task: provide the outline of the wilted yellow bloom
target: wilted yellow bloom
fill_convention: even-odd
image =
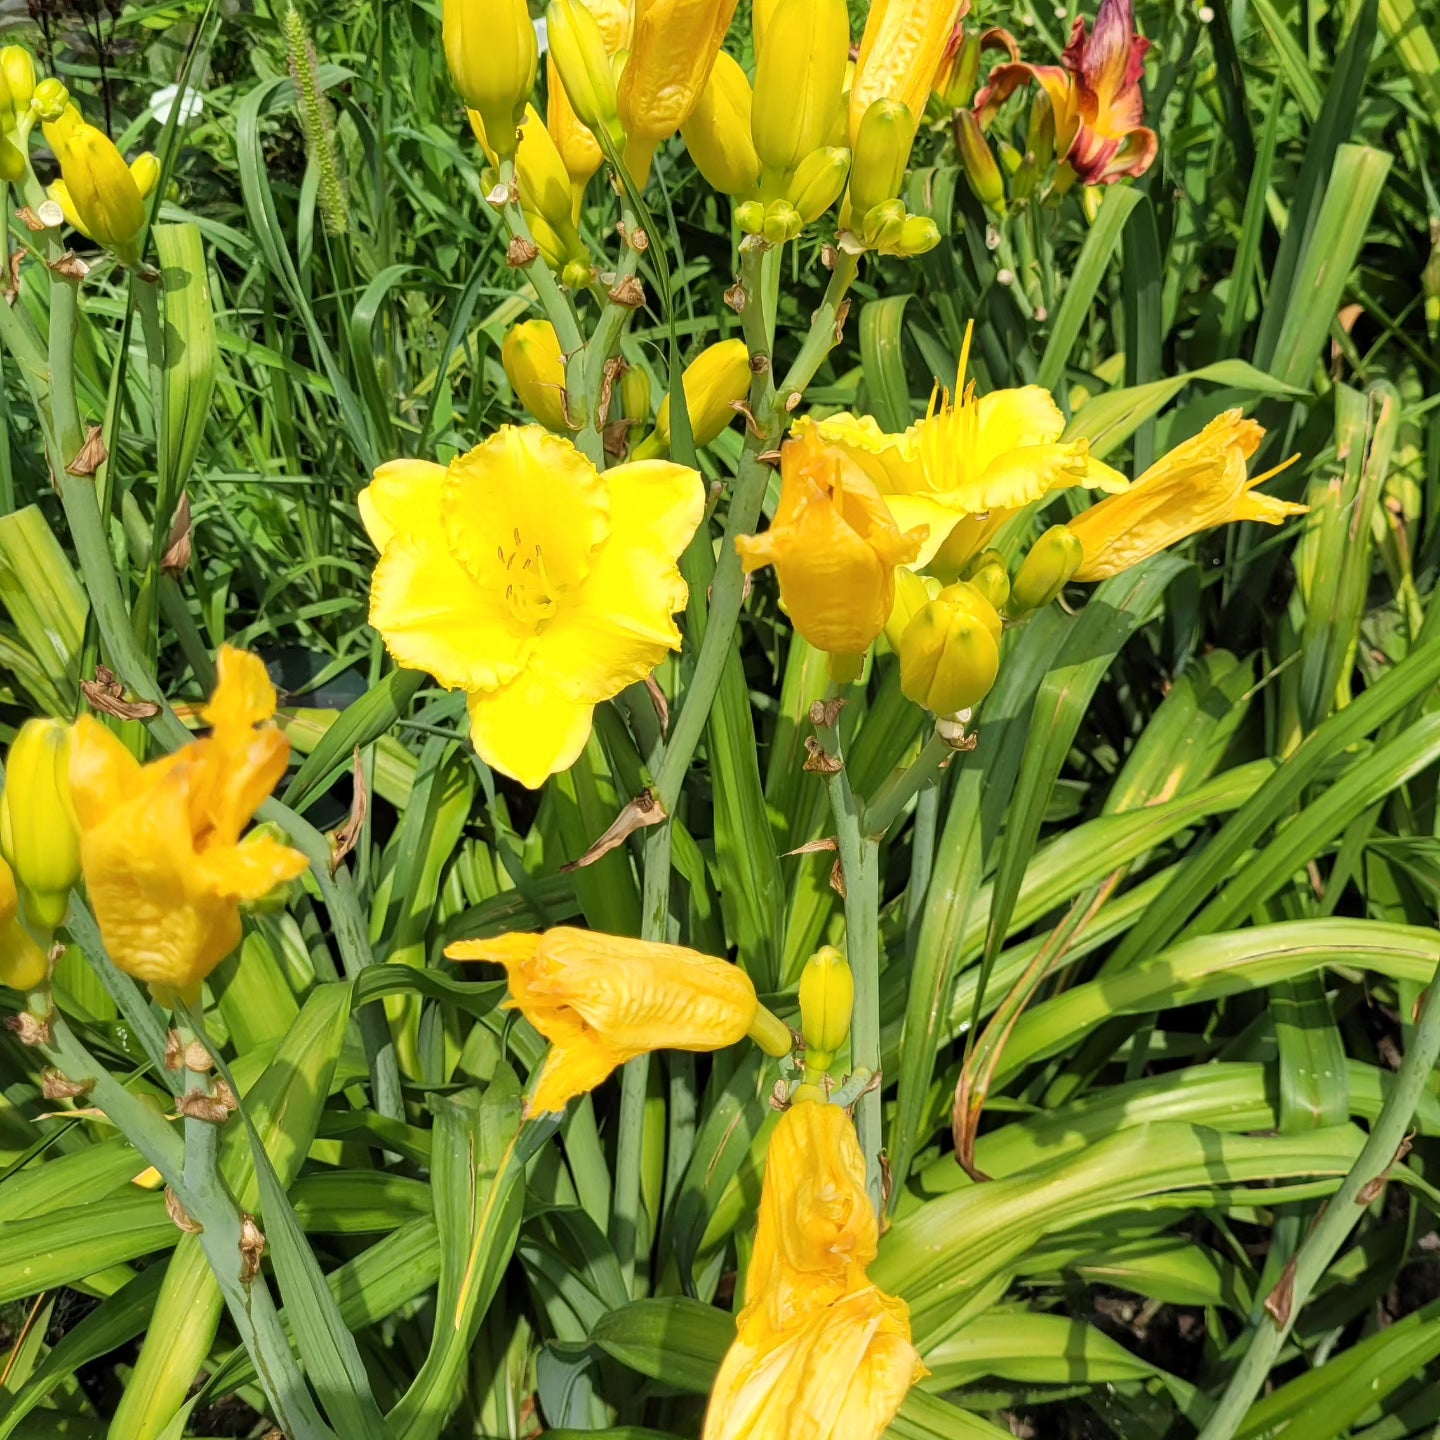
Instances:
[[[650,149],[679,129],[699,100],[734,13],[737,0],[636,0],[630,52],[618,85],[618,111],[628,139]]]
[[[1078,485],[1113,491],[1125,490],[1127,482],[1118,472],[1090,457],[1086,441],[1059,443],[1065,421],[1049,392],[1035,385],[977,396],[973,382],[966,384],[969,330],[957,375],[955,396],[936,390],[926,417],[899,434],[885,434],[872,417],[843,414],[820,421],[801,420],[795,433],[812,431],[860,465],[880,489],[899,527],[927,527],[916,564],[928,564],[957,530],[954,542],[941,558],[946,568],[955,569],[985,548],[994,532],[1011,514],[1061,488]]]
[[[993,687],[998,673],[1002,621],[992,605],[975,587],[963,582],[945,588],[917,612],[902,634],[898,648],[902,691],[905,696],[938,716],[947,717],[977,705]]]
[[[516,152],[515,131],[535,85],[538,65],[538,40],[524,0],[443,0],[442,41],[452,81],[469,108],[478,111],[498,157],[506,160]]]
[[[752,982],[737,965],[682,947],[559,926],[542,934],[509,933],[493,939],[456,942],[445,949],[448,959],[489,961],[505,965],[511,993],[506,1008],[516,1008],[553,1046],[526,1106],[527,1116],[563,1110],[570,1099],[595,1088],[619,1066],[641,1054],[660,1049],[712,1051],[737,1043],[750,1032],[775,1055],[789,1051],[788,1029],[758,1003]]]
[[[266,835],[241,842],[241,832],[285,771],[290,743],[272,723],[277,697],[261,661],[250,653],[226,646],[219,652],[217,689],[201,715],[212,727],[211,734],[143,767],[99,721],[87,715],[76,721],[70,767],[72,799],[79,824],[85,886],[107,950],[118,967],[137,978],[193,1000],[203,980],[241,941],[240,902],[257,900],[307,867],[304,856]]]
[[[1085,555],[1073,578],[1093,582],[1120,573],[1192,534],[1230,522],[1252,520],[1274,525],[1309,508],[1256,492],[1256,487],[1293,461],[1247,480],[1247,462],[1264,437],[1264,429],[1235,408],[1222,413],[1191,438],[1154,463],[1124,494],[1111,496],[1069,522],[1069,529],[1080,541]]]
[[[381,555],[372,580],[370,619],[399,665],[428,671],[447,687],[468,691],[472,741],[487,763],[533,788],[575,762],[590,734],[594,706],[644,677],[682,640],[673,617],[686,603],[687,589],[676,562],[701,520],[705,492],[697,471],[662,461],[633,462],[601,472],[570,443],[536,426],[507,426],[447,467],[413,459],[383,464],[359,498],[362,520]]]
[[[914,117],[923,115],[932,84],[942,62],[962,5],[962,0],[872,0],[850,90],[849,124],[852,150],[857,139],[862,118],[874,100],[886,98],[903,102]]]
[[[135,244],[145,223],[145,199],[159,175],[153,157],[140,157],[129,167],[116,147],[104,132],[82,121],[47,126],[47,135],[55,146],[63,177],[49,187],[48,195],[58,203],[71,226],[129,262],[136,258]]]
[[[906,1393],[926,1372],[911,1341],[907,1306],[868,1282],[865,1271],[875,1257],[879,1227],[865,1190],[865,1166],[853,1125],[843,1107],[804,1100],[782,1115],[769,1144],[757,1229],[736,1336],[722,1364],[711,1397],[701,1440],[768,1440],[785,1435],[812,1440],[877,1440],[896,1414]]]
[[[19,921],[20,899],[14,875],[4,858],[0,856],[0,985],[24,992],[36,988],[45,977],[47,966],[45,954]]]
[[[564,357],[553,325],[548,320],[534,319],[513,326],[507,333],[501,347],[502,365],[512,386],[530,414],[552,431],[563,434],[569,430],[566,413]]]
[[[0,848],[25,891],[26,917],[45,929],[53,929],[64,917],[70,890],[80,876],[79,835],[69,789],[68,773],[71,749],[71,728],[55,719],[37,717],[24,723],[13,742],[6,760],[4,792],[0,794]]]
[[[822,444],[815,427],[808,427],[782,448],[780,501],[769,529],[760,535],[738,538],[736,542],[746,573],[774,564],[783,604],[796,629],[811,644],[836,656],[862,655],[884,626],[893,606],[896,567],[914,561],[920,549],[921,531],[900,532],[877,488],[861,468],[838,450]]]
[[[734,405],[748,394],[751,378],[747,348],[743,339],[735,338],[708,346],[685,369],[681,380],[696,447],[710,444],[737,417]],[[636,453],[642,458],[651,448],[661,454],[670,444],[670,398],[668,392],[662,400],[657,414],[655,431]]]
[[[840,100],[848,58],[849,24],[846,0],[779,0],[767,23],[767,42],[758,53],[752,128],[755,149],[764,165],[781,174],[790,173],[806,156],[824,145]]]
[[[688,150],[705,181],[718,192],[737,197],[753,196],[762,167],[751,136],[753,98],[750,83],[742,67],[724,50],[718,54],[710,76],[695,107],[680,129]]]

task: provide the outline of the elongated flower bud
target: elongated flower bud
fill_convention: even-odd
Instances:
[[[546,12],[549,54],[562,79],[567,97],[576,114],[593,134],[606,127],[613,134],[618,121],[618,101],[610,55],[600,23],[592,12],[579,0],[552,0]]]
[[[977,705],[994,685],[999,665],[1000,617],[979,591],[963,583],[948,587],[916,614],[902,637],[900,646],[901,690],[909,698],[939,716],[948,716]]]
[[[453,83],[469,108],[478,111],[499,159],[508,159],[516,152],[516,128],[536,82],[539,44],[524,0],[443,0],[442,42]]]
[[[68,783],[71,729],[57,720],[37,718],[24,723],[11,746],[6,763],[5,787],[0,796],[0,847],[25,893],[27,917],[44,929],[53,929],[64,917],[70,890],[80,875],[80,841]]]
[[[747,349],[743,340],[737,338],[716,343],[703,351],[686,369],[683,376],[683,387],[696,447],[710,444],[737,415],[732,406],[748,394],[751,378]],[[670,398],[668,393],[661,402],[656,423],[656,436],[668,447],[670,435]]]
[[[714,190],[736,197],[753,196],[762,166],[751,136],[752,92],[743,68],[724,50],[718,54],[709,79],[695,108],[681,128],[682,137],[701,175]]]
[[[852,972],[844,955],[836,947],[824,946],[805,965],[799,984],[799,994],[802,1028],[806,1046],[806,1070],[821,1073],[828,1069],[849,1034],[854,997],[854,981]]]
[[[648,372],[637,365],[631,365],[622,376],[619,387],[619,418],[636,423],[646,423],[650,417],[651,399],[651,384]],[[612,408],[612,416],[616,413]]]
[[[130,263],[136,258],[135,243],[145,223],[145,198],[116,146],[102,131],[82,121],[71,126],[64,134],[57,152],[66,189],[83,232]]]
[[[19,895],[14,875],[4,858],[0,858],[0,985],[24,992],[36,988],[45,978],[47,963],[43,952],[19,922]]]
[[[572,219],[577,221],[584,188],[603,162],[603,153],[593,133],[578,116],[570,100],[552,52],[547,55],[547,99],[546,126],[571,182],[572,196]]]
[[[0,72],[3,76],[9,91],[10,103],[17,118],[29,108],[36,86],[36,73],[34,60],[29,51],[17,44],[0,48]]]
[[[501,347],[502,364],[510,383],[530,414],[552,431],[563,436],[572,432],[566,421],[564,358],[553,326],[548,320],[536,319],[515,325],[507,333]]]
[[[569,174],[551,136],[534,107],[526,106],[519,128],[519,140],[515,155],[515,174],[521,206],[525,211],[541,214],[556,230],[564,230],[572,224],[572,192]],[[471,110],[468,114],[474,132],[492,164],[498,163],[498,156],[479,112]]]
[[[751,20],[754,45],[757,56],[766,44],[766,38],[769,32],[771,18],[778,7],[779,0],[752,0]]]
[[[0,182],[17,183],[23,180],[27,167],[27,160],[25,151],[15,144],[5,131],[0,130]]]
[[[859,50],[850,101],[850,131],[853,148],[858,149],[858,131],[863,118],[875,99],[886,98],[904,103],[914,117],[922,114],[961,8],[961,0],[873,0]]]
[[[971,104],[977,87],[981,58],[981,36],[979,31],[965,31],[957,38],[954,34],[947,48],[947,56],[935,78],[934,90],[944,105],[953,111],[967,107]]]
[[[1005,213],[1005,187],[996,159],[973,111],[965,108],[956,114],[954,124],[957,147],[968,182],[975,195],[984,205],[998,213]]]
[[[888,99],[878,99],[868,109],[858,128],[852,160],[849,199],[852,213],[858,217],[866,214],[872,207],[897,195],[903,180],[915,134],[915,125],[912,112],[902,103]]]
[[[982,594],[996,611],[1000,611],[1008,599],[1011,587],[1008,569],[1003,555],[998,550],[988,549],[977,556],[965,568],[962,578]]]
[[[850,155],[848,150],[836,147],[825,147],[813,151],[799,163],[787,189],[787,197],[800,215],[803,223],[808,224],[816,220],[834,204],[842,192],[849,172]]]
[[[627,137],[641,146],[652,146],[677,131],[693,110],[707,82],[736,7],[737,0],[649,0],[637,7],[630,52],[618,85],[619,114]]]
[[[1065,525],[1056,525],[1047,530],[1030,549],[1013,580],[1006,608],[1006,613],[1017,617],[1050,604],[1060,593],[1079,568],[1083,559],[1083,546],[1078,536]]]
[[[824,144],[840,99],[848,56],[849,32],[846,0],[780,0],[768,23],[766,44],[758,53],[752,131],[756,151],[765,165],[782,174],[792,171],[806,156]]]

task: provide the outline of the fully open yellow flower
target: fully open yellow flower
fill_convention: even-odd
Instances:
[[[447,466],[406,459],[383,465],[359,498],[362,520],[381,555],[372,581],[370,619],[399,665],[431,672],[443,685],[467,691],[473,743],[487,763],[533,788],[575,762],[590,735],[594,706],[647,675],[682,639],[673,617],[686,603],[687,589],[676,562],[701,520],[705,493],[697,471],[663,461],[629,463],[601,472],[569,442],[536,426],[506,427]]]
[[[1259,446],[1265,430],[1236,408],[1222,413],[1192,437],[1155,462],[1126,493],[1107,498],[1069,522],[1069,528],[1081,542],[1085,556],[1073,579],[1094,582],[1122,572],[1184,538],[1215,526],[1242,520],[1253,520],[1274,525],[1309,508],[1256,492],[1256,487],[1292,462],[1247,480],[1247,461]]]
[[[954,570],[983,549],[1000,525],[1018,510],[1062,488],[1079,485],[1113,491],[1125,490],[1127,481],[1118,472],[1089,456],[1087,441],[1059,442],[1066,422],[1048,390],[1033,385],[976,396],[974,382],[965,383],[970,337],[968,329],[957,373],[955,393],[936,391],[925,419],[896,434],[884,433],[872,417],[843,414],[819,421],[798,421],[796,435],[811,431],[861,465],[883,495],[899,528],[926,527],[926,535],[913,564],[927,565],[944,546],[943,566]]]
[[[775,566],[783,603],[796,629],[814,646],[838,656],[861,656],[882,630],[894,604],[894,568],[916,559],[923,532],[901,533],[874,482],[846,453],[821,443],[815,427],[797,427],[796,437],[781,449],[781,497],[770,527],[760,535],[737,538],[736,544],[746,573],[771,565]]]
[[[70,765],[71,794],[80,830],[84,880],[107,950],[119,969],[193,1000],[203,980],[241,941],[240,902],[256,900],[306,868],[305,856],[265,835],[240,843],[241,832],[285,771],[290,743],[272,723],[277,698],[262,663],[254,655],[226,646],[218,657],[218,686],[201,716],[213,726],[211,734],[143,767],[99,721],[84,715],[76,723]]]
[[[541,935],[518,933],[452,944],[445,952],[450,959],[492,961],[506,967],[511,995],[506,1008],[516,1008],[553,1045],[526,1108],[527,1116],[563,1110],[569,1100],[594,1088],[626,1061],[659,1048],[710,1052],[735,1043],[756,1027],[759,1039],[776,1026],[784,1036],[780,1052],[788,1048],[788,1030],[759,1006],[751,980],[737,965],[682,947],[558,926]]]
[[[926,1373],[911,1342],[907,1305],[869,1283],[865,1271],[876,1255],[878,1226],[865,1190],[865,1166],[851,1120],[841,1106],[803,1100],[784,1114],[770,1139],[757,1230],[736,1337],[716,1377],[702,1440],[769,1440],[778,1436],[804,1436],[808,1440],[876,1440],[894,1417],[908,1389]]]

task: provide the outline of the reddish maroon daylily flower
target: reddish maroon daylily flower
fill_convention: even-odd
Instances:
[[[1159,149],[1156,133],[1143,125],[1144,103],[1140,82],[1149,41],[1135,33],[1132,0],[1102,0],[1093,31],[1087,34],[1086,20],[1077,17],[1060,65],[1001,64],[992,71],[987,85],[976,97],[976,112],[983,128],[988,125],[1005,99],[1018,87],[1033,80],[1044,89],[1053,104],[1056,132],[1056,155],[1067,161],[1083,184],[1107,184],[1125,176],[1140,176],[1153,162]]]

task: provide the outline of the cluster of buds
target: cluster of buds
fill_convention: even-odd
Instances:
[[[70,892],[81,873],[80,838],[68,780],[72,729],[55,719],[35,718],[22,725],[6,758],[4,791],[0,793],[0,943],[0,983],[21,990],[33,989],[42,982],[46,971],[45,953],[55,929],[64,918]]]
[[[860,117],[854,133],[854,160],[845,204],[842,210],[840,243],[849,249],[907,256],[923,254],[939,244],[939,229],[930,217],[911,215],[899,197],[916,132],[914,115],[904,101],[883,96],[871,102]]]
[[[9,46],[0,51],[0,179],[23,189],[38,188],[30,166],[29,141],[37,121],[60,167],[60,176],[45,189],[46,199],[59,208],[54,223],[65,223],[127,264],[139,263],[138,243],[146,223],[146,202],[160,178],[160,165],[154,154],[144,153],[128,164],[105,132],[85,121],[64,84],[56,78],[37,79],[33,57],[20,46]]]

